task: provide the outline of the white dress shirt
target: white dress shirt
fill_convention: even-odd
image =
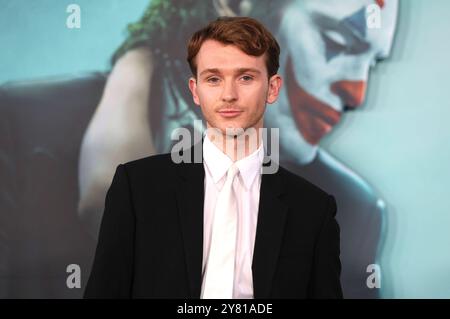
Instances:
[[[261,171],[264,155],[263,143],[261,143],[258,149],[251,154],[235,162],[239,172],[233,183],[238,209],[237,232],[237,238],[234,279],[233,298],[237,299],[250,298],[254,297],[253,293],[252,264],[258,212],[261,181]],[[202,277],[202,294],[203,288],[205,271],[208,260],[211,239],[213,218],[217,197],[224,184],[226,178],[226,174],[233,161],[214,144],[205,133],[203,144],[203,161],[205,173],[204,221]]]

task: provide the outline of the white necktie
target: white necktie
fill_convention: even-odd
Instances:
[[[235,256],[237,229],[237,204],[233,189],[233,182],[235,177],[239,171],[236,165],[232,164],[227,173],[227,177],[224,185],[218,196],[215,209],[214,216],[210,249],[204,277],[204,287],[202,297],[204,299],[231,299],[233,295]]]

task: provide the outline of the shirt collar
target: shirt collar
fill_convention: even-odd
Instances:
[[[214,183],[217,184],[224,176],[233,162],[231,159],[208,138],[207,134],[205,134],[203,145],[203,157],[206,165],[212,177]],[[257,175],[260,174],[264,157],[264,152],[263,143],[261,143],[258,149],[249,155],[235,162],[244,183],[245,188],[249,190]]]

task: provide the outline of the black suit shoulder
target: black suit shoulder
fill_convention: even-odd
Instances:
[[[145,157],[127,162],[123,164],[127,170],[137,171],[142,172],[148,170],[169,169],[173,169],[173,165],[175,164],[171,159],[171,153],[164,153],[162,154],[158,154]]]
[[[280,165],[279,169],[280,173],[286,184],[295,188],[300,188],[308,191],[311,195],[316,196],[319,198],[325,198],[331,195],[320,187],[312,182],[310,180],[295,174]]]
[[[336,202],[333,194],[330,194],[309,180],[293,173],[281,166],[279,168],[279,173],[283,179],[287,197],[289,202],[296,203],[300,203],[306,207],[314,208],[314,212],[331,212],[334,217],[336,213]],[[334,206],[330,210],[329,206]]]
[[[153,155],[131,161],[124,163],[123,165],[128,175],[131,184],[142,183],[147,184],[153,182],[151,181],[157,182],[160,184],[173,179],[174,175],[176,172],[176,166],[177,164],[172,161],[171,157],[171,153],[165,153],[161,154]]]
[[[174,189],[179,181],[177,173],[177,164],[172,161],[170,153],[165,153],[145,157],[124,163],[119,166],[123,166],[125,173],[127,177],[132,201],[136,207],[147,207],[151,204],[153,208],[162,207],[173,200]]]

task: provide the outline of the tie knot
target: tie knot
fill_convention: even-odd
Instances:
[[[227,180],[234,180],[234,178],[237,174],[239,171],[238,167],[237,167],[234,162],[230,167],[227,172]]]

